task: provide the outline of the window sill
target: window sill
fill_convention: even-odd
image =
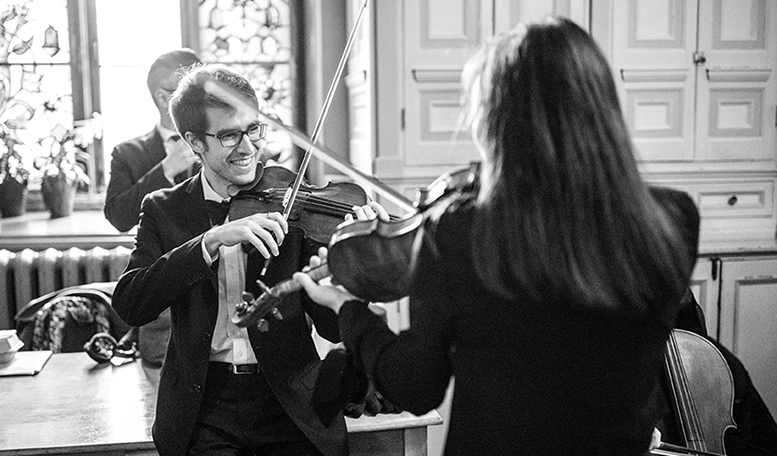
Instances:
[[[75,202],[75,211],[102,211],[104,206],[104,194],[78,193],[77,192]],[[39,189],[30,189],[27,197],[26,212],[47,212],[48,210],[44,204],[42,195]]]
[[[120,233],[105,219],[102,209],[98,210],[76,210],[69,216],[55,219],[51,219],[48,211],[32,211],[20,216],[0,219],[0,249],[6,249],[12,251],[19,251],[26,249],[41,251],[51,248],[62,250],[66,250],[72,247],[87,249],[98,247],[109,249],[121,246],[133,248],[135,238],[134,229],[128,233]]]

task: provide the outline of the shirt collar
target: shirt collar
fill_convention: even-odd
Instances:
[[[174,130],[172,130],[161,125],[159,122],[156,126],[157,131],[159,132],[162,138],[163,142],[165,142],[170,139],[171,136],[178,135],[178,133]]]
[[[203,171],[201,169],[201,179],[203,187],[203,195],[205,200],[215,201],[218,202],[227,201],[231,198],[222,198],[212,187],[207,180]]]

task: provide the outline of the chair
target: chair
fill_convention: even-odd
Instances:
[[[118,316],[111,306],[111,298],[116,282],[102,282],[71,287],[56,291],[30,301],[16,316],[18,335],[25,344],[24,350],[50,350],[56,353],[78,352],[84,350],[84,345],[95,334],[103,332],[108,333],[118,340],[130,329]]]

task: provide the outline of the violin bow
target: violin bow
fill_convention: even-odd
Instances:
[[[687,454],[703,456],[726,456],[721,454],[717,453],[694,449],[687,447],[661,442],[657,449],[658,450],[664,450],[672,452],[672,454]]]
[[[311,136],[311,142],[316,143],[320,134],[321,129],[330,107],[337,87],[341,79],[346,64],[355,40],[356,33],[364,15],[369,0],[364,0],[350,33],[344,50],[342,54],[331,83]],[[312,156],[312,148],[308,147],[302,159],[285,206],[282,215],[287,221],[291,212]],[[265,259],[265,263],[260,273],[261,277],[265,275],[270,263],[272,257]]]
[[[342,54],[331,83],[318,118],[311,135],[311,143],[316,143],[332,102],[337,87],[341,79],[346,64],[355,40],[356,33],[362,21],[369,0],[364,0],[350,33],[344,50]],[[289,201],[283,212],[284,218],[288,218],[310,161],[313,154],[313,147],[307,147],[306,151],[303,157],[289,196]]]

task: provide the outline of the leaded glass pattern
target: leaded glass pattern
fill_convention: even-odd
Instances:
[[[291,125],[292,115],[292,96],[293,78],[291,68],[291,47],[290,8],[288,0],[199,0],[198,12],[199,22],[200,55],[204,61],[224,63],[245,75],[257,91],[261,109],[280,118],[284,124]],[[291,158],[291,141],[285,133],[270,131],[266,138],[266,148],[278,163],[288,163]]]
[[[68,21],[67,0],[2,0],[0,4],[0,113],[5,113],[15,105],[26,104],[33,110],[44,109],[47,103],[72,104],[71,98],[70,53],[68,35]]]
[[[17,168],[25,170],[25,177],[32,170],[36,157],[32,147],[58,123],[65,125],[73,125],[73,108],[70,61],[71,57],[68,27],[68,0],[0,0],[0,139],[3,143],[0,152],[4,164],[10,155],[18,161]]]

